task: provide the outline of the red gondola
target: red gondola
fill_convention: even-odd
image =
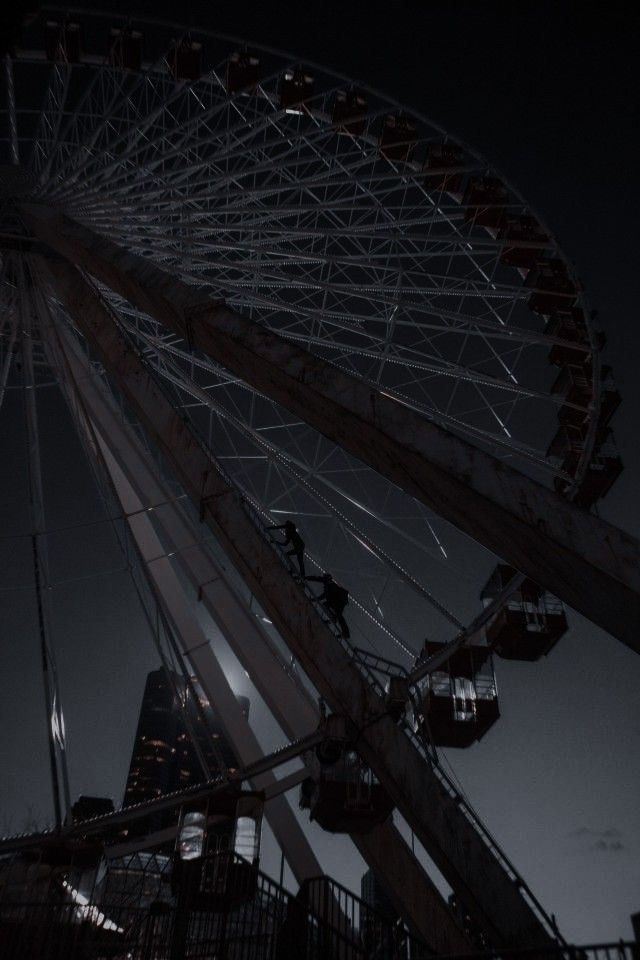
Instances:
[[[558,419],[561,424],[581,428],[585,423],[594,394],[593,390],[592,371],[590,365],[566,364],[560,371],[551,389],[552,394],[564,394],[564,403],[558,410]],[[604,366],[601,372],[600,405],[598,417],[598,427],[601,443],[604,439],[603,428],[607,425],[622,400],[615,386],[610,367]]]
[[[52,20],[47,20],[45,26],[45,52],[48,60],[54,62],[78,63],[81,58],[81,28],[79,23],[67,21],[63,23]]]
[[[561,308],[553,311],[545,327],[545,335],[554,337],[567,342],[563,344],[553,344],[550,350],[548,358],[550,363],[559,366],[563,366],[567,364],[581,364],[586,363],[590,355],[590,346],[586,322],[583,311],[579,308]]]
[[[368,833],[376,826],[386,821],[393,810],[393,803],[384,787],[378,782],[369,768],[365,766],[355,752],[346,751],[339,762],[330,767],[318,767],[314,776],[303,783],[300,794],[300,807],[310,810],[310,819],[315,820],[324,830],[334,833]]]
[[[458,651],[438,669],[419,682],[421,701],[416,714],[416,725],[424,725],[428,736],[435,745],[439,746],[464,748],[481,739],[500,716],[496,682],[489,647],[474,645]],[[423,649],[421,660],[443,649],[443,644],[427,640]]]
[[[380,152],[391,161],[398,162],[407,162],[411,160],[416,142],[416,124],[411,118],[404,114],[399,113],[385,115],[379,139]]]
[[[557,310],[570,309],[574,306],[578,291],[575,284],[569,275],[565,264],[562,260],[556,259],[538,260],[528,274],[525,285],[533,289],[528,304],[532,311],[544,315],[550,315]]]
[[[549,241],[549,237],[542,229],[536,219],[530,216],[522,216],[506,219],[500,229],[499,238],[505,242],[500,258],[502,264],[523,269],[530,269],[542,258],[545,248]]]
[[[140,31],[124,28],[111,28],[109,44],[109,62],[114,66],[120,69],[125,69],[133,71],[140,71],[142,65],[143,47],[143,36]]]
[[[226,75],[226,88],[229,93],[242,93],[250,94],[254,92],[259,82],[259,70],[260,62],[259,58],[245,51],[236,51],[231,54],[227,62]]]
[[[510,597],[486,629],[487,644],[502,658],[525,661],[534,661],[548,654],[568,628],[566,616],[562,602],[527,578],[519,590]],[[481,599],[487,603],[494,599],[506,585],[516,571],[508,565],[499,563],[481,594]]]
[[[574,474],[583,451],[586,440],[586,430],[583,425],[577,426],[563,423],[557,431],[547,449],[547,456],[562,461],[564,471],[570,474]]]
[[[424,171],[425,175],[425,187],[430,190],[438,190],[450,193],[460,193],[462,184],[463,174],[460,168],[463,162],[463,152],[460,146],[452,142],[432,143],[428,144]],[[451,173],[446,172],[451,169]]]
[[[469,179],[462,203],[465,208],[465,221],[474,225],[495,229],[500,227],[504,218],[506,206],[509,198],[507,189],[500,180],[494,177],[484,176],[486,177],[473,177]]]
[[[551,394],[556,395],[561,394],[564,400],[563,405],[559,407],[557,413],[560,424],[581,427],[586,421],[593,398],[593,389],[592,372],[590,366],[566,365],[559,372],[551,388]]]
[[[303,113],[303,105],[313,97],[315,84],[314,76],[300,67],[286,70],[281,80],[280,87],[280,107],[288,113],[299,114]]]
[[[587,466],[585,474],[581,481],[579,490],[574,498],[574,502],[578,505],[588,509],[607,494],[623,470],[623,465],[609,432],[604,442],[596,448]],[[555,485],[558,492],[565,493],[568,484],[560,478],[556,478]]]
[[[366,124],[367,101],[361,93],[354,89],[343,91],[338,91],[334,94],[332,106],[332,124],[354,135],[363,134]]]
[[[174,43],[169,52],[167,59],[170,70],[175,80],[194,82],[200,78],[202,67],[202,44],[191,40],[187,35]]]

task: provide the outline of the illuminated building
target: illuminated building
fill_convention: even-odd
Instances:
[[[238,760],[217,719],[214,711],[194,677],[189,685],[177,674],[161,668],[148,674],[145,686],[125,791],[123,806],[131,806],[215,777],[226,768],[232,770],[238,767]],[[175,818],[175,813],[167,812],[151,816],[131,825],[129,833],[138,835],[150,833],[170,825]],[[239,701],[245,717],[249,717],[249,699],[240,697]]]

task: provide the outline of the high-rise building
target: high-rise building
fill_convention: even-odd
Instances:
[[[209,702],[196,678],[192,676],[190,680],[193,693],[186,691],[186,708],[187,722],[196,739],[200,753],[204,760],[209,777],[215,777],[223,768],[233,772],[238,768],[239,762],[234,750],[225,735],[213,707]],[[245,719],[249,718],[249,699],[241,696],[237,698]],[[196,750],[192,749],[193,760],[197,763]],[[190,743],[190,737],[186,736],[186,741]],[[198,782],[194,779],[189,782]]]
[[[123,806],[130,806],[213,778],[226,769],[233,771],[239,764],[233,749],[226,738],[213,709],[195,678],[190,678],[189,684],[180,676],[161,667],[147,676],[124,796]],[[175,813],[170,811],[132,822],[128,834],[137,836],[162,829],[175,821]],[[249,711],[249,699],[240,696],[239,701],[246,718]]]

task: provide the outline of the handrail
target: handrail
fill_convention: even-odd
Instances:
[[[256,894],[237,904],[231,926],[195,923],[188,937],[195,956],[208,955],[221,940],[236,943],[240,952],[233,956],[264,960],[279,955],[278,944],[281,937],[287,938],[287,922],[292,921],[297,950],[302,959],[314,957],[318,943],[331,947],[330,955],[348,960],[372,960],[366,941],[368,931],[373,927],[377,939],[384,943],[399,942],[411,946],[412,956],[423,955],[425,945],[339,883],[326,876],[308,879],[295,896],[255,866],[251,869]],[[68,883],[64,889],[45,884],[40,898],[31,896],[0,904],[0,922],[13,927],[12,948],[29,942],[29,931],[43,927],[64,937],[70,960],[76,956],[74,949],[94,933],[99,937],[103,929],[117,938],[123,952],[136,960],[155,956],[152,942],[157,936],[164,946],[170,941],[182,919],[193,911],[195,916],[208,908],[190,898],[194,891],[186,887],[182,900],[174,888],[171,899],[151,902],[141,886],[137,885],[138,899],[117,903],[120,888],[101,887],[96,874],[91,894],[79,900]],[[171,861],[168,857],[153,873],[167,884],[173,872]],[[233,863],[240,864],[244,861],[230,851]],[[264,943],[264,951],[253,952],[254,945]],[[256,910],[261,918],[256,930]],[[92,930],[81,924],[85,919]]]

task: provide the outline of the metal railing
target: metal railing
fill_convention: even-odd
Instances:
[[[349,945],[352,957],[382,960],[417,960],[431,955],[425,945],[411,936],[403,922],[398,918],[394,919],[383,915],[371,905],[356,897],[342,885],[328,877],[321,877],[304,882],[298,895],[308,906],[315,916],[322,920],[325,931],[332,931],[338,934],[339,939],[325,943],[326,957],[338,956],[345,945]]]
[[[174,869],[172,858],[146,854],[104,869],[94,863],[88,874],[84,863],[53,864],[22,856],[0,862],[0,940],[3,960],[194,960],[223,957],[227,960],[417,960],[428,955],[427,947],[409,936],[403,924],[381,914],[335,881],[322,877],[306,882],[295,896],[240,858],[234,856],[234,863],[252,874],[252,884],[234,882],[234,872],[228,873],[228,889],[211,892],[204,880],[206,869],[187,875]]]

